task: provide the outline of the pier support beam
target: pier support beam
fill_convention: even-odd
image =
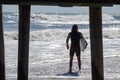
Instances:
[[[30,24],[30,5],[19,5],[19,35],[18,50],[18,80],[28,80],[28,70],[29,56],[29,38]]]
[[[102,33],[102,11],[101,6],[90,6],[90,32],[91,46],[91,58],[92,72],[92,80],[104,80],[104,73],[103,70],[104,72],[103,67],[103,48]]]
[[[4,37],[3,30],[2,17],[2,4],[0,4],[0,80],[5,80],[5,62],[4,49]]]

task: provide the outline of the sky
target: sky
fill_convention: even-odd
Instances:
[[[89,13],[89,7],[84,7],[86,6],[82,7],[84,6],[76,7],[66,7],[52,6],[32,6],[31,8],[31,12],[35,12],[39,13],[37,12],[42,13]],[[116,14],[120,14],[120,5],[116,5],[112,6],[106,7],[108,6],[104,7],[102,7],[102,11],[103,13]],[[3,12],[18,12],[18,6],[16,5],[3,5]]]

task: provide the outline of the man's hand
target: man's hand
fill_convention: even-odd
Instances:
[[[69,48],[68,44],[67,46],[66,46],[68,50]]]

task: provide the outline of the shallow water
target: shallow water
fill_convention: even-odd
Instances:
[[[66,75],[63,75],[61,74],[64,74],[68,72],[68,68],[69,54],[68,56],[69,51],[67,50],[65,46],[65,42],[61,41],[47,42],[31,41],[30,43],[30,47],[29,64],[29,75],[31,79],[30,80],[37,78],[43,78],[50,79],[48,78],[52,79],[61,78],[66,78]],[[120,68],[119,60],[120,62],[119,46],[120,44],[118,44],[120,41],[120,39],[104,39],[104,50],[103,48],[104,54],[104,71],[106,80],[108,79],[109,80],[120,79],[120,71],[119,66]],[[17,45],[17,39],[16,41],[12,40],[13,41],[6,41],[5,45],[6,47],[6,76],[10,79],[11,77],[14,78],[17,76]],[[80,75],[81,76],[67,76],[67,78],[69,80],[68,78],[75,78],[75,80],[77,80],[78,77],[82,77],[83,80],[87,78],[91,78],[91,67],[90,46],[88,45],[87,49],[83,52],[82,53],[82,71]],[[73,72],[77,72],[78,70],[77,64],[77,60],[75,56],[74,57],[73,68]],[[89,40],[87,40],[88,42],[89,44]],[[62,76],[57,76],[60,75],[62,75]],[[114,44],[113,42],[114,40]]]

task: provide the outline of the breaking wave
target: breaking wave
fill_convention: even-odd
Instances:
[[[61,29],[46,29],[46,30],[32,31],[30,33],[30,40],[33,41],[48,41],[61,40],[65,40],[67,35],[70,31],[71,30],[65,29],[67,30]],[[120,28],[118,29],[119,28],[115,29],[117,28],[114,28],[110,29],[104,29],[103,32],[103,38],[112,39],[119,39],[120,37]],[[5,31],[4,34],[5,39],[8,40],[18,40],[18,32],[16,31]],[[78,30],[81,31],[86,39],[90,38],[89,35],[90,37],[89,30],[85,29],[83,30]]]
[[[87,14],[52,14],[38,13],[32,13],[31,16],[31,23],[37,25],[47,25],[45,26],[53,25],[58,24],[56,25],[63,24],[89,24],[89,15]],[[118,16],[116,19],[116,16],[108,14],[103,14],[102,18],[103,16],[103,24],[120,24],[120,20],[119,22],[118,18],[120,16],[116,15]],[[16,23],[14,22],[18,23],[18,13],[13,13],[9,14],[7,13],[3,15],[4,20],[5,19],[9,19],[5,21],[3,22],[5,23],[14,23],[12,22]]]

